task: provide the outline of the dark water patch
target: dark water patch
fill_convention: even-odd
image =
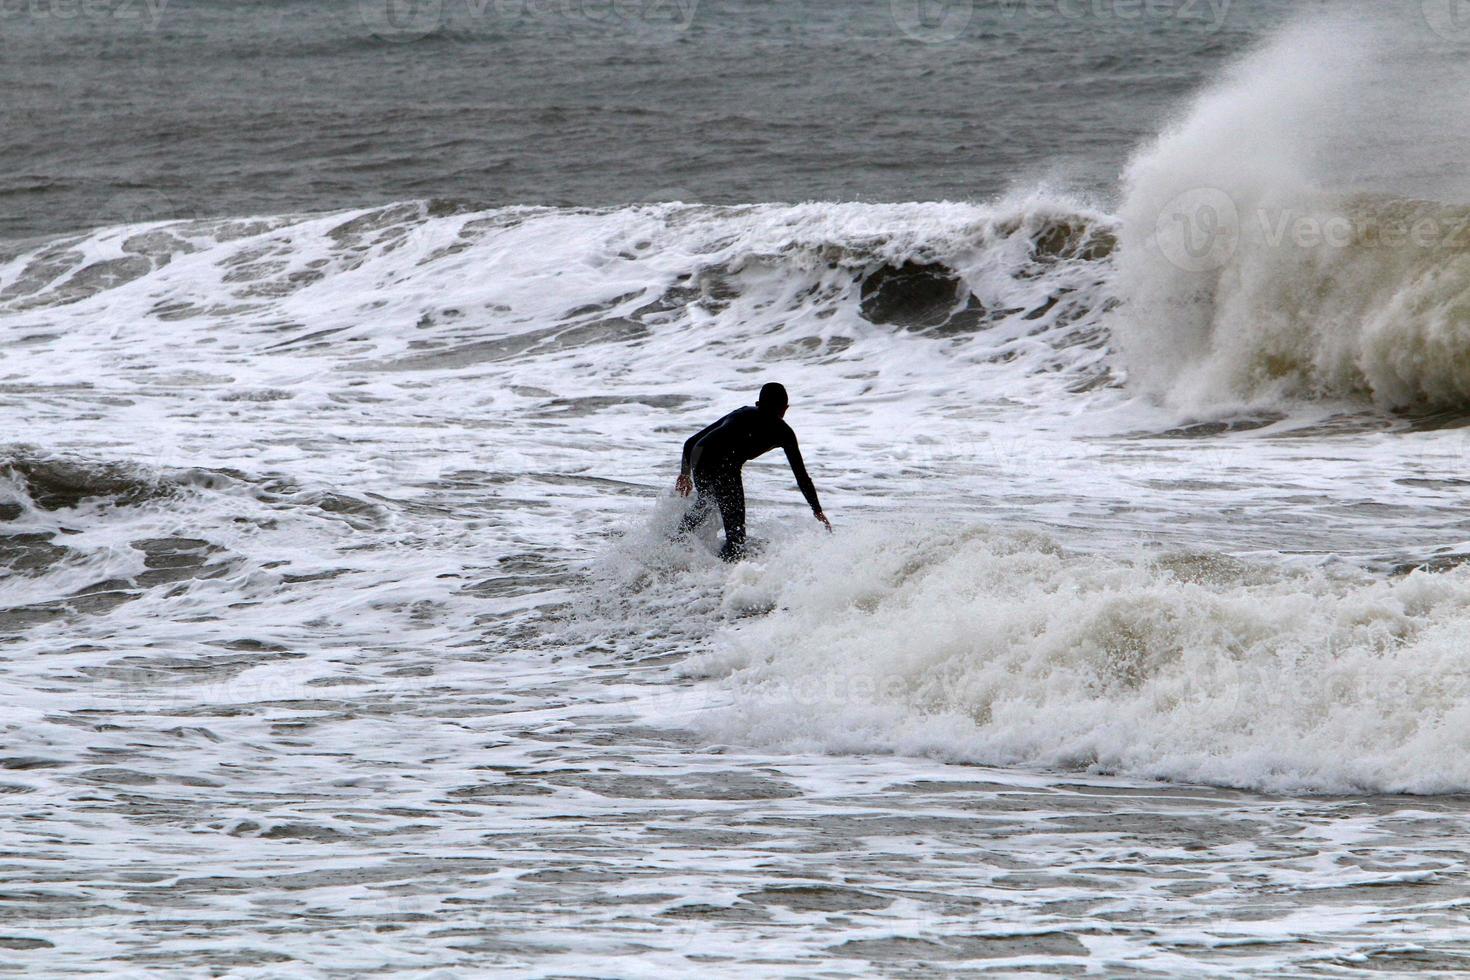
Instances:
[[[286,479],[274,477],[260,483],[256,496],[267,503],[313,508],[360,530],[375,529],[382,526],[388,516],[387,508],[382,505],[347,494],[323,489],[306,489]]]
[[[331,346],[323,342],[327,338],[351,328],[348,327],[336,327],[313,331],[267,346],[265,351],[279,351],[292,348],[309,349],[321,349]]]
[[[351,573],[351,569],[331,569],[325,571],[313,573],[287,574],[282,575],[282,581],[287,584],[296,584],[300,583],[330,580]]]
[[[478,784],[474,786],[462,787],[451,791],[446,795],[452,800],[466,800],[555,795],[555,789],[540,783],[523,780],[506,782]]]
[[[347,675],[315,678],[307,682],[304,686],[315,688],[354,686],[373,686],[375,682],[364,678]]]
[[[251,638],[244,638],[234,640],[217,642],[214,645],[227,649],[239,651],[273,653],[286,653],[287,648],[281,645]]]
[[[168,264],[174,256],[190,254],[198,250],[196,246],[173,232],[183,230],[183,226],[174,226],[170,228],[160,228],[131,235],[124,240],[122,247],[124,252],[148,257],[156,261],[159,266]]]
[[[635,310],[631,316],[641,322],[661,322],[671,315],[695,305],[710,313],[717,313],[728,307],[730,301],[739,296],[739,288],[735,285],[733,273],[727,268],[708,268],[695,273],[686,273],[679,276],[676,281],[657,297]],[[733,244],[729,239],[715,244],[714,250]]]
[[[1032,254],[1038,261],[1050,263],[1075,261],[1096,262],[1110,257],[1117,248],[1117,237],[1112,230],[1082,219],[1056,219],[1044,222],[1029,232]],[[1012,226],[1003,223],[996,229],[1003,234],[1021,231],[1019,225]]]
[[[55,948],[53,943],[47,940],[33,937],[0,936],[0,948],[22,951]]]
[[[58,256],[39,257],[31,263],[17,280],[0,293],[0,303],[7,303],[13,311],[61,306],[75,303],[141,278],[166,261],[158,262],[145,256],[129,255],[87,263],[78,252],[65,252]]]
[[[607,797],[625,799],[710,800],[764,800],[793,798],[800,795],[800,790],[785,781],[763,777],[747,772],[732,772],[727,774],[713,775],[692,773],[678,776],[616,775],[586,773],[548,774],[547,781],[557,785],[587,790]]]
[[[570,952],[570,947],[558,944],[511,940],[498,938],[498,934],[489,930],[466,929],[462,930],[440,930],[430,934],[431,938],[438,939],[455,936],[473,937],[486,936],[483,940],[476,942],[448,943],[448,948],[464,953],[493,958],[512,957],[517,959],[564,955]]]
[[[514,597],[540,594],[552,590],[570,587],[580,581],[580,576],[569,574],[553,574],[534,576],[521,576],[511,575],[488,578],[463,586],[461,593],[483,597]]]
[[[65,600],[57,600],[54,604],[55,608],[87,615],[102,615],[121,605],[128,603],[140,597],[140,593],[134,590],[134,581],[128,580],[110,579],[88,585],[67,596]]]
[[[828,948],[829,952],[839,956],[864,959],[877,963],[893,964],[925,961],[954,962],[966,960],[1048,956],[1083,957],[1088,955],[1088,947],[1068,933],[1054,932],[1029,935],[1005,936],[951,936],[940,939],[918,939],[905,937],[853,940]]]
[[[73,554],[72,550],[51,543],[52,535],[43,532],[17,535],[0,536],[0,566],[15,574],[33,574],[45,572]]]
[[[1143,438],[1176,439],[1201,439],[1236,433],[1260,430],[1282,422],[1288,417],[1283,413],[1265,413],[1258,416],[1253,417],[1190,423],[1158,433],[1139,434]]]
[[[313,504],[323,512],[336,516],[362,527],[379,527],[386,517],[385,509],[380,506],[348,495],[330,492],[319,492],[307,495],[306,502]]]
[[[1302,439],[1313,440],[1344,436],[1353,436],[1377,432],[1391,431],[1400,425],[1392,417],[1379,413],[1366,411],[1361,413],[1341,413],[1305,425],[1285,427],[1278,431],[1265,434],[1263,438],[1282,440]]]
[[[1014,792],[1015,788],[1009,784],[975,781],[952,781],[917,780],[888,787],[887,792],[903,795],[916,794],[922,795],[964,793],[974,793],[993,794],[999,792]]]
[[[636,299],[643,294],[644,290],[638,290],[614,298],[604,302],[583,305],[570,310],[563,314],[559,319],[567,321],[585,317],[598,317]]]
[[[329,230],[327,234],[341,249],[363,249],[393,241],[406,235],[411,228],[429,217],[425,203],[409,202],[375,209],[347,220]]]
[[[62,336],[56,333],[43,333],[45,332],[25,335],[11,342],[13,346],[39,346],[46,345]]]
[[[674,847],[707,851],[754,850],[767,851],[778,850],[784,846],[784,840],[758,832],[725,830],[680,826],[675,827],[651,825],[642,832],[646,835],[658,838],[660,848]]]
[[[1402,577],[1417,572],[1432,574],[1441,574],[1454,571],[1470,563],[1470,554],[1462,553],[1455,553],[1434,556],[1430,558],[1400,562],[1391,566],[1389,573],[1392,577]]]
[[[126,465],[90,462],[64,458],[15,455],[0,462],[0,472],[20,485],[32,505],[46,511],[77,508],[83,501],[101,498],[118,505],[131,505],[165,496],[174,491],[174,487],[138,468]]]
[[[582,867],[563,867],[527,873],[520,876],[516,881],[525,883],[558,885],[569,884],[589,884],[620,883],[628,879],[625,871],[605,871]]]
[[[745,904],[725,906],[695,903],[677,906],[659,914],[660,919],[683,920],[727,924],[761,924],[771,921],[771,913],[764,908]]]
[[[604,477],[590,476],[585,474],[531,473],[525,478],[555,486],[580,486],[627,496],[640,496],[648,494],[649,486]],[[503,559],[502,566],[507,563]]]
[[[650,328],[635,320],[624,318],[613,318],[572,326],[561,325],[531,330],[496,339],[475,342],[387,360],[356,365],[359,369],[388,372],[434,370],[450,370],[525,356],[532,357],[560,353],[594,345],[637,342],[651,336]]]
[[[847,912],[885,909],[893,904],[893,899],[852,888],[816,884],[769,886],[757,891],[742,893],[740,899],[760,905],[775,905],[798,912]]]
[[[1470,972],[1470,954],[1461,954],[1450,949],[1381,949],[1348,958],[1337,956],[1316,961],[1322,968],[1334,968],[1344,974],[1362,973],[1370,971],[1388,976],[1462,976]]]
[[[911,330],[922,331],[940,328],[950,333],[972,332],[980,328],[991,315],[972,293],[959,275],[939,262],[922,263],[910,260],[898,265],[884,265],[864,277],[861,284],[860,314],[873,324],[898,326]]]
[[[219,735],[206,728],[195,726],[177,726],[163,731],[160,733],[178,738],[187,738],[198,737],[217,744],[224,740]]]
[[[1402,478],[1392,481],[1396,484],[1409,487],[1442,490],[1463,490],[1470,487],[1470,480],[1450,478]]]
[[[1398,413],[1406,424],[1406,431],[1416,433],[1455,430],[1470,427],[1470,412],[1461,409],[1421,414],[1411,413]]]
[[[1068,387],[1068,391],[1073,394],[1082,394],[1103,389],[1122,386],[1110,368],[1105,367],[1093,373],[1085,376],[1081,380],[1074,383]]]
[[[223,565],[207,573],[203,573],[211,558],[223,553],[223,549],[204,540],[178,537],[140,539],[130,543],[132,547],[143,552],[145,568],[150,569],[135,580],[137,585],[144,588],[188,578],[205,577],[216,577],[224,571]]]
[[[218,264],[222,266],[234,267],[223,276],[221,281],[228,284],[247,283],[279,274],[291,266],[288,261],[277,259],[266,261],[245,261],[255,257],[249,252],[234,254]]]
[[[277,964],[294,962],[296,958],[277,950],[246,946],[236,949],[199,948],[185,957],[175,952],[162,950],[131,954],[121,957],[124,961],[132,963],[163,964],[177,963],[182,959],[193,965],[198,961],[209,965],[211,974],[217,976],[224,972],[239,968],[250,969],[260,964]],[[196,923],[181,923],[183,935],[203,940],[206,934]],[[214,923],[214,927],[218,928],[222,924]]]
[[[219,558],[225,552],[221,548],[198,539],[158,538],[132,542],[132,546],[143,552],[146,571],[132,578],[113,578],[96,581],[60,598],[0,611],[0,628],[22,629],[28,626],[60,619],[69,615],[101,615],[138,598],[149,589],[190,580],[222,577],[238,566],[239,559],[232,557]]]
[[[326,826],[296,822],[287,822],[274,825],[257,835],[262,839],[283,840],[300,840],[322,842],[338,842],[356,839],[354,835],[346,834]]]
[[[33,756],[12,756],[0,758],[0,768],[8,770],[28,770],[58,768],[68,764],[59,760]]]
[[[648,395],[594,396],[554,399],[547,405],[533,413],[539,417],[585,417],[607,409],[637,405],[666,410],[677,408],[691,400],[691,396],[674,394],[652,394]]]
[[[108,785],[127,785],[131,786],[156,784],[159,780],[157,776],[121,767],[102,767],[85,771],[80,774],[80,778],[96,783]]]
[[[131,655],[112,660],[102,665],[87,665],[78,669],[78,673],[100,680],[120,682],[139,693],[160,693],[180,684],[191,684],[228,680],[253,667],[280,661],[302,659],[304,654],[279,650],[237,655],[153,656]],[[190,729],[201,733],[205,729]]]
[[[815,336],[808,336],[788,343],[770,347],[762,353],[761,358],[766,361],[799,360],[811,358],[836,358],[848,349],[853,343],[852,338],[841,336],[826,338]]]
[[[218,891],[247,892],[273,888],[285,891],[296,891],[396,881],[417,881],[453,875],[468,876],[492,876],[498,874],[502,866],[501,862],[476,858],[411,858],[391,861],[380,865],[255,876],[222,876],[181,878],[170,887],[170,891],[207,894]]]
[[[1120,811],[1045,818],[1043,832],[1055,831],[1081,835],[1098,834],[1117,837],[1121,840],[1143,840],[1154,846],[1164,847],[1173,846],[1183,847],[1205,841],[1214,845],[1257,839],[1263,827],[1258,821],[1222,819],[1199,815],[1171,818],[1152,810],[1135,812]]]

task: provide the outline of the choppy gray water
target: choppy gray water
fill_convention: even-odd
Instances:
[[[0,7],[0,237],[24,237],[152,218],[285,213],[439,196],[490,206],[526,204],[614,205],[642,201],[977,200],[1042,177],[1094,191],[1110,190],[1127,153],[1221,63],[1289,9],[1290,3],[1182,3],[1141,19],[1106,4],[791,0],[346,0],[327,4],[290,0],[246,4],[202,0],[7,0]]]
[[[951,975],[1459,975],[1470,967],[1470,556],[1466,244],[1452,235],[1384,244],[1396,221],[1467,227],[1454,190],[1456,38],[1433,4],[1399,7],[1411,43],[1378,47],[1332,20],[1287,34],[1189,104],[1188,95],[1289,5],[1131,17],[1124,6],[893,5],[709,4],[685,26],[651,17],[689,7],[396,5],[171,5],[150,25],[4,2],[7,234],[0,273],[0,704],[0,970],[35,975],[294,977]],[[679,442],[772,377],[793,390],[792,420],[838,533],[821,533],[774,462],[746,469],[758,558],[724,567],[708,541],[670,542]],[[1183,188],[1256,214],[1366,230],[1342,244],[1269,239],[1244,220],[1202,270],[1167,237]],[[1368,117],[1385,120],[1360,147],[1338,137]],[[749,203],[812,196],[930,203]],[[669,196],[734,204],[636,204]]]

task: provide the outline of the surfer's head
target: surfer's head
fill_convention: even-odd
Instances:
[[[779,415],[783,415],[788,407],[788,393],[781,383],[767,383],[762,388],[756,405],[763,410]]]

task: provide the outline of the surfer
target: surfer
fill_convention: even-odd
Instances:
[[[777,382],[763,385],[756,405],[740,408],[693,435],[684,445],[676,491],[684,497],[697,490],[696,500],[680,523],[679,534],[686,534],[706,523],[713,507],[718,509],[725,529],[725,542],[719,557],[728,562],[743,557],[745,549],[745,505],[741,469],[744,463],[780,446],[785,452],[796,481],[817,519],[831,531],[831,525],[822,510],[814,486],[805,469],[795,432],[782,420],[789,404],[785,387]]]

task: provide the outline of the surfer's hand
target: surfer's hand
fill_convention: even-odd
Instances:
[[[692,482],[689,476],[685,474],[681,474],[677,479],[675,488],[679,495],[685,497],[689,496],[692,490]]]
[[[822,511],[815,512],[815,516],[826,528],[830,532],[833,530],[830,522]]]

